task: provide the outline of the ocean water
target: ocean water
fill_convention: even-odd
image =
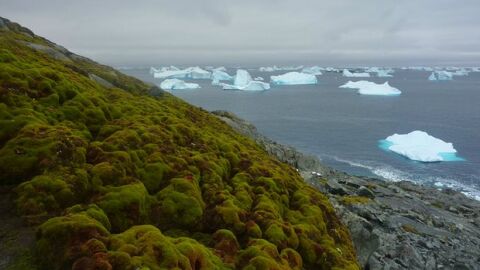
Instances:
[[[465,77],[455,77],[453,81],[441,82],[428,81],[429,72],[396,70],[393,78],[367,78],[367,80],[382,83],[388,80],[390,85],[403,91],[401,96],[365,96],[357,94],[355,90],[337,88],[350,80],[362,80],[342,77],[339,73],[326,73],[318,77],[319,81],[318,85],[286,86],[272,86],[271,90],[260,92],[228,91],[212,85],[210,80],[194,80],[203,88],[194,90],[177,90],[172,93],[190,103],[208,110],[228,110],[253,123],[261,133],[281,143],[291,145],[304,152],[316,155],[326,164],[351,174],[383,178],[392,181],[408,180],[438,187],[452,187],[480,200],[480,73],[473,73]],[[395,133],[405,134],[414,130],[422,130],[447,142],[452,142],[462,160],[451,162],[423,163],[409,160],[392,152],[382,149],[380,141]],[[158,84],[162,81],[154,79],[147,69],[131,69],[123,71],[144,80]],[[248,69],[253,77],[261,76],[268,81],[270,76],[281,74],[286,72],[260,72],[256,69]],[[236,69],[228,68],[229,74],[234,74]]]

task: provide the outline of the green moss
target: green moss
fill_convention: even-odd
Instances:
[[[347,230],[338,220],[327,198],[306,184],[294,169],[272,158],[251,140],[238,134],[217,118],[166,93],[160,93],[160,97],[148,96],[151,86],[82,57],[70,55],[70,60],[60,61],[27,46],[25,41],[53,47],[49,41],[35,36],[27,37],[19,25],[9,25],[10,31],[0,30],[0,153],[0,185],[17,185],[17,204],[21,214],[29,216],[53,217],[40,226],[36,253],[41,265],[46,269],[85,268],[110,269],[158,269],[162,268],[203,269],[243,268],[252,269],[358,269],[352,244]],[[114,87],[108,89],[91,79],[91,73],[111,83]]]
[[[343,196],[340,201],[342,203],[346,205],[359,204],[366,204],[370,202],[371,202],[370,198],[361,196],[355,196],[351,195],[353,196]]]

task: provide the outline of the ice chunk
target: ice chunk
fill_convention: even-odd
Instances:
[[[170,68],[166,69],[163,69],[163,68],[159,71],[154,72],[154,78],[162,79],[171,78],[175,78],[204,79],[210,79],[211,77],[211,72],[204,70],[199,67],[188,67],[190,68],[182,69],[184,70]]]
[[[459,69],[452,73],[453,76],[468,76],[469,74],[469,72],[467,70],[463,69]]]
[[[451,72],[445,71],[434,71],[429,77],[428,79],[431,81],[435,81],[440,80],[438,81],[452,80],[453,75]]]
[[[281,85],[294,85],[313,84],[317,84],[317,79],[315,75],[297,72],[289,72],[282,75],[275,76],[271,76],[271,82],[272,84]]]
[[[462,159],[456,155],[457,151],[453,147],[452,143],[448,143],[434,137],[423,131],[416,130],[407,134],[395,134],[386,138],[387,139],[379,141],[379,146],[385,150],[389,150],[413,160],[424,162],[455,161],[461,161]]]
[[[175,90],[192,89],[196,89],[201,87],[198,84],[194,83],[187,83],[181,80],[177,79],[166,79],[160,84],[160,88],[161,88],[165,90]]]
[[[370,77],[370,74],[368,73],[353,73],[348,70],[349,69],[344,69],[343,72],[343,76],[346,77]]]
[[[260,77],[257,77],[253,80],[261,81],[265,80],[263,79],[265,78],[258,76]]]
[[[303,68],[303,66],[289,66],[279,67],[275,65],[272,67],[261,67],[260,66],[259,71],[264,72],[284,71],[288,71],[299,70]]]
[[[376,73],[376,76],[379,77],[393,77],[392,72],[393,74],[394,70],[390,68],[382,68],[376,67],[373,67],[366,69],[365,72],[372,73]]]
[[[217,84],[221,81],[229,81],[233,80],[233,77],[227,73],[223,71],[215,69],[214,69],[212,73],[212,84]]]
[[[322,72],[324,69],[320,67],[316,66],[311,66],[313,67],[303,68],[301,72],[303,73],[315,75],[322,75]]]
[[[349,81],[349,82],[339,87],[341,88],[345,88],[358,89],[358,93],[364,95],[383,95],[387,96],[396,95],[400,95],[401,91],[396,88],[390,86],[388,82],[386,82],[383,84],[377,84],[373,82],[365,81],[359,81],[355,82]]]
[[[233,85],[227,84],[219,84],[222,85],[224,90],[235,90],[256,91],[261,91],[270,89],[270,84],[259,81],[252,80],[252,78],[248,71],[242,69],[238,69],[240,70],[237,70]]]

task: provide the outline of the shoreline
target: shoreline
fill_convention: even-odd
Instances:
[[[297,169],[306,182],[323,192],[329,198],[342,222],[349,228],[357,253],[359,263],[366,269],[480,269],[480,202],[468,197],[463,193],[447,188],[442,190],[408,181],[390,182],[376,178],[353,176],[322,164],[317,157],[301,153],[292,147],[279,144],[258,132],[254,125],[226,111],[211,112],[242,134],[253,139],[258,145],[281,161],[289,164]]]

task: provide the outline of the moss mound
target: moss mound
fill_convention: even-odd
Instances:
[[[295,170],[269,156],[252,141],[238,134],[215,117],[172,96],[112,69],[71,53],[13,23],[7,22],[0,32],[0,185],[16,185],[18,213],[39,221],[35,254],[41,269],[354,269],[358,269],[348,231],[339,221],[326,197],[303,182]]]

